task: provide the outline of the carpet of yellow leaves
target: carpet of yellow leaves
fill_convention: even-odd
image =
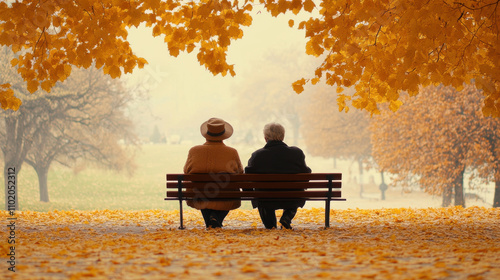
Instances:
[[[332,210],[332,228],[323,229],[324,209],[300,209],[294,222],[294,230],[264,230],[256,210],[237,210],[230,212],[223,229],[206,230],[199,211],[185,211],[186,230],[178,230],[178,211],[151,210],[145,211],[121,211],[117,210],[87,211],[16,212],[16,272],[9,272],[5,259],[8,249],[5,226],[2,226],[0,279],[79,279],[83,278],[108,279],[236,279],[498,279],[500,272],[500,209],[474,207],[465,207],[414,209],[407,208],[366,210]],[[2,211],[0,217],[7,224],[8,212]]]

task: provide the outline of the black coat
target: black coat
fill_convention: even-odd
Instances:
[[[268,141],[264,147],[254,152],[248,162],[248,165],[245,169],[245,173],[274,174],[284,174],[307,173],[311,173],[311,169],[305,164],[305,156],[302,150],[296,147],[290,147],[282,141]],[[252,203],[253,207],[261,206],[280,209],[303,207],[306,201],[302,199],[298,199],[296,200],[286,200],[260,201],[254,200]]]

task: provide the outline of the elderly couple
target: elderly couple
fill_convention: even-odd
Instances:
[[[233,129],[230,124],[219,118],[211,118],[200,126],[201,133],[206,139],[205,144],[195,146],[190,149],[184,168],[184,173],[218,173],[222,172],[231,173],[271,173],[284,173],[288,174],[299,173],[311,173],[311,169],[305,164],[305,156],[302,150],[296,147],[290,147],[283,142],[285,131],[282,125],[275,123],[267,124],[264,128],[264,138],[267,145],[251,154],[247,168],[243,169],[238,153],[234,148],[225,145],[223,141],[232,135]],[[303,207],[305,203],[302,199],[292,200],[252,201],[253,207],[258,209],[262,222],[267,229],[277,228],[277,221],[275,210],[283,208],[283,213],[280,219],[281,226],[287,229],[291,229],[292,220],[296,214],[298,207]],[[230,210],[238,208],[241,204],[240,200],[228,201],[191,200],[186,203],[190,206],[200,210],[207,228],[220,228],[224,219]]]

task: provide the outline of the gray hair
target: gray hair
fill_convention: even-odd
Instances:
[[[266,124],[263,131],[265,139],[269,141],[277,140],[278,141],[284,141],[285,131],[284,127],[280,124],[276,123],[268,123],[270,124]]]

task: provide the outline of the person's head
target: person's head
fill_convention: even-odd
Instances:
[[[233,129],[231,125],[223,120],[219,118],[211,118],[205,122],[201,125],[200,129],[202,136],[206,138],[209,141],[221,141],[230,137],[233,133]]]
[[[266,124],[263,131],[266,142],[269,141],[283,141],[284,139],[285,134],[285,130],[283,126],[277,123],[268,123],[270,124]]]

